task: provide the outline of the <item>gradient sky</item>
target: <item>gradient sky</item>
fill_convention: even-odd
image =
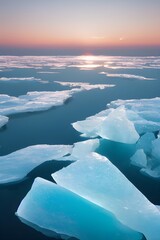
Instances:
[[[160,50],[160,0],[0,0],[0,53],[12,49],[72,49],[76,50],[81,49],[90,49],[101,49],[102,51],[108,49],[137,49],[144,48]]]

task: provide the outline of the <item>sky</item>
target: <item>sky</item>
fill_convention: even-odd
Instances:
[[[145,55],[160,54],[160,0],[0,0],[0,54],[12,54],[35,53],[44,55],[48,53],[64,54],[93,53],[102,54],[109,53],[117,54],[126,53],[137,54],[142,52]]]

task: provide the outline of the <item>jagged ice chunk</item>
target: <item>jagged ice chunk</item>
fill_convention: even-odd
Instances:
[[[70,235],[70,237],[75,237],[82,240],[98,240],[96,239],[104,240],[108,239],[117,240],[123,239],[124,240],[143,240],[143,235],[134,231],[123,225],[117,220],[113,214],[98,206],[75,194],[51,182],[45,180],[41,178],[36,178],[34,182],[30,191],[21,203],[18,209],[16,214],[20,219],[23,222],[29,225],[47,235],[62,239],[68,239]]]
[[[86,157],[84,161],[80,160],[75,162],[69,166],[51,175],[57,183],[62,186],[92,202],[102,207],[111,212],[124,224],[135,230],[143,233],[148,240],[159,240],[160,232],[160,213],[156,207],[116,168],[109,160],[102,156],[96,153],[92,153]]]

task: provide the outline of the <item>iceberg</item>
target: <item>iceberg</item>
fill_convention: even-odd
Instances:
[[[105,139],[107,139],[118,142],[129,144],[133,144],[137,142],[139,138],[139,135],[136,130],[133,123],[127,118],[125,109],[120,107],[111,112],[102,123],[101,128],[99,132],[99,136]]]
[[[3,94],[0,94],[0,114],[3,115],[9,115],[19,113],[29,112],[40,111],[48,110],[50,108],[54,106],[58,106],[63,105],[66,100],[72,97],[73,94],[78,92],[82,90],[80,89],[71,89],[73,90],[68,90],[51,92],[47,91],[37,92],[38,91],[33,92],[29,92],[25,95],[24,95],[17,97],[7,95]]]
[[[127,118],[126,114],[126,110],[122,107],[118,108],[109,110],[102,113],[93,117],[87,118],[87,119],[83,121],[79,121],[72,124],[75,129],[83,133],[83,136],[92,137],[100,136],[101,138],[108,139],[114,141],[130,144],[133,144],[137,142],[139,138],[139,135],[136,130],[133,123]],[[103,115],[106,114],[107,116]]]
[[[40,178],[36,178],[33,184],[31,189],[27,195],[22,201],[16,213],[22,222],[29,225],[37,230],[38,230],[46,235],[53,237],[57,239],[69,239],[72,237],[82,240],[104,240],[108,239],[117,240],[123,239],[124,240],[140,240],[144,239],[142,234],[135,231],[122,224],[117,220],[113,214],[98,206],[77,195],[72,192],[44,179]]]
[[[139,232],[142,232],[148,240],[159,240],[160,232],[160,213],[156,207],[112,164],[108,159],[96,153],[89,153],[84,160],[79,160],[73,163],[69,166],[60,170],[52,175],[53,179],[57,182],[57,184],[67,189],[92,202],[113,213],[121,223]]]
[[[19,181],[23,179],[30,171],[42,163],[49,160],[57,160],[63,156],[70,153],[72,149],[72,146],[68,145],[47,145],[44,144],[40,145],[35,145],[27,147],[23,149],[18,150],[10,154],[4,156],[0,156],[0,184],[9,183]]]
[[[144,149],[138,149],[135,153],[131,158],[131,164],[132,164],[138,167],[142,168],[146,168],[147,166],[147,159],[146,155],[143,150]]]
[[[5,116],[0,115],[0,128],[4,126],[6,123],[7,125],[7,123],[9,120],[9,118]]]

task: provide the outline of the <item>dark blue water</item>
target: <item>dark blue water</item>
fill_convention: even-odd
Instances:
[[[64,69],[51,70],[50,67],[42,66],[41,70],[32,68],[26,69],[10,68],[0,72],[0,77],[33,77],[40,78],[48,83],[44,84],[34,81],[12,81],[6,82],[0,81],[0,94],[7,94],[13,96],[17,96],[25,94],[29,91],[49,91],[66,90],[71,88],[62,86],[53,81],[86,82],[93,84],[115,84],[115,88],[109,88],[102,90],[96,89],[77,93],[62,106],[58,107],[54,107],[48,110],[34,113],[26,113],[13,115],[9,116],[10,119],[7,125],[0,129],[0,155],[5,155],[19,149],[36,144],[72,144],[75,142],[85,140],[72,128],[71,123],[76,121],[81,120],[106,108],[106,104],[113,100],[119,99],[150,98],[160,96],[160,69],[156,68],[136,69],[106,69],[102,66],[98,68],[90,70],[80,70],[76,67],[67,67]],[[23,224],[19,220],[15,215],[15,213],[21,201],[29,190],[35,177],[40,176],[52,181],[50,175],[54,172],[71,162],[47,162],[32,171],[23,182],[14,184],[0,186],[0,240],[7,240],[13,239],[20,240],[40,240],[51,239]],[[108,157],[127,177],[142,192],[146,195],[149,200],[155,204],[160,205],[160,181],[144,176],[140,174],[138,168],[131,166],[128,161],[134,150],[134,146],[111,142],[112,141],[102,141],[101,145],[98,151]],[[120,78],[116,77],[112,78],[98,73],[105,70],[109,73],[122,73],[142,76],[155,79],[154,81]],[[41,71],[55,71],[59,74],[43,74],[38,72]]]

